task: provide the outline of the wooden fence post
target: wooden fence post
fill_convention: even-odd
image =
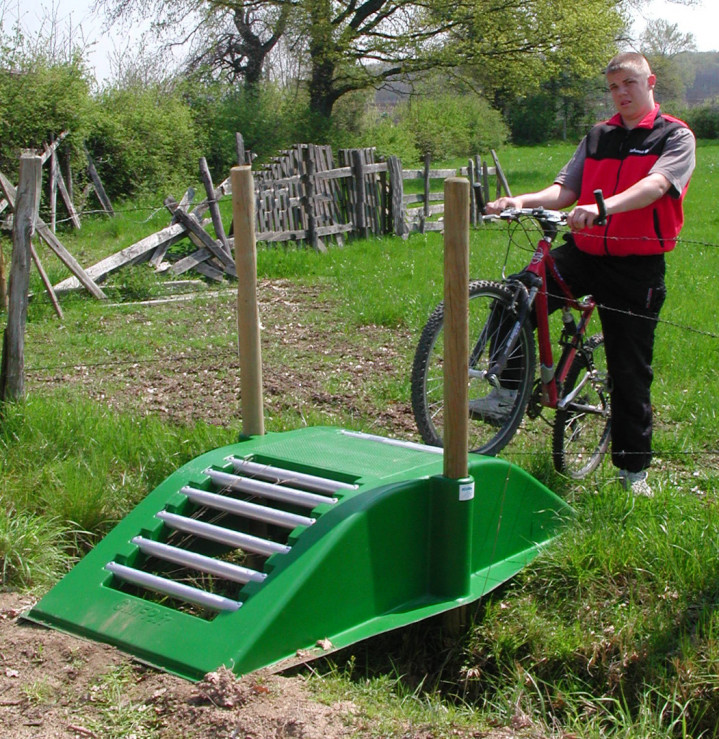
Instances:
[[[7,286],[5,268],[4,254],[2,244],[2,240],[0,240],[0,312],[4,311],[8,308],[7,301]]]
[[[24,347],[31,252],[31,239],[39,208],[41,180],[41,157],[24,153],[20,159],[19,182],[15,206],[13,240],[13,251],[9,287],[8,324],[3,337],[3,348],[0,375],[0,401],[17,400],[24,396]]]
[[[317,190],[315,178],[316,167],[312,145],[308,144],[302,151],[304,163],[303,183],[304,187],[304,195],[303,202],[306,214],[307,224],[307,239],[312,247],[317,251],[325,252],[326,249],[320,240],[317,231],[317,217],[316,213],[317,201]]]
[[[58,191],[57,173],[58,163],[56,151],[56,147],[54,147],[50,156],[49,179],[50,220],[50,228],[53,233],[56,233],[57,213],[57,189]],[[51,145],[54,141],[54,137],[50,137]]]
[[[425,233],[425,225],[429,216],[430,208],[430,196],[431,184],[429,175],[431,163],[431,156],[428,152],[424,157],[424,192],[423,211],[420,226],[420,232]]]
[[[497,197],[501,197],[501,190],[503,189],[505,193],[508,197],[512,197],[511,191],[505,175],[501,167],[496,152],[493,150],[489,150],[494,163],[497,180]]]
[[[246,164],[246,153],[245,149],[243,136],[240,132],[236,132],[235,137],[237,160],[238,165],[242,165]]]
[[[367,224],[366,209],[366,189],[363,163],[361,150],[353,149],[351,152],[351,165],[353,174],[355,197],[355,231],[359,233],[362,238],[368,238],[369,234],[369,229]]]
[[[444,452],[444,476],[451,479],[466,478],[468,469],[468,416],[467,412],[468,396],[468,294],[469,272],[469,211],[470,189],[469,181],[464,178],[446,178],[444,185],[445,206],[444,251],[445,308],[444,379],[445,427]]]
[[[390,188],[390,209],[392,228],[394,233],[404,239],[408,237],[409,230],[405,221],[404,206],[403,198],[404,192],[402,170],[402,165],[400,159],[395,156],[388,157],[388,165]]]
[[[264,435],[261,344],[259,313],[257,297],[257,273],[255,219],[255,193],[251,166],[242,165],[231,168],[231,183],[232,187],[235,261],[238,280],[237,310],[240,369],[240,384],[242,415],[242,431],[245,436]]]
[[[104,187],[97,171],[93,160],[87,148],[85,148],[85,152],[88,165],[88,171],[97,196],[105,212],[114,217],[114,211],[111,203],[104,189]]]
[[[224,249],[228,255],[231,255],[230,249],[222,221],[220,212],[215,193],[215,188],[211,176],[207,162],[205,157],[201,157],[199,161],[200,175],[204,185],[206,192],[211,218],[217,239],[221,242]]]

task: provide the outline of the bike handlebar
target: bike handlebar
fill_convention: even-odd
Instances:
[[[561,211],[546,209],[542,207],[536,208],[523,208],[519,209],[513,208],[503,210],[499,215],[500,218],[507,220],[512,220],[516,219],[520,216],[528,216],[533,218],[543,224],[558,226],[566,225],[568,213]],[[599,213],[594,222],[594,226],[601,226],[606,225],[607,214],[605,202],[601,189],[596,189],[593,193],[597,204]]]

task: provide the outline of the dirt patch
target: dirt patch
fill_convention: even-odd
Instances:
[[[133,306],[130,311],[108,309],[95,333],[113,334],[131,325],[138,342],[157,346],[154,357],[131,361],[133,346],[96,356],[83,356],[81,363],[34,370],[48,364],[42,357],[44,343],[62,340],[48,335],[33,337],[35,357],[28,358],[27,387],[30,393],[54,386],[81,386],[84,394],[119,411],[157,415],[182,424],[202,420],[221,427],[236,424],[240,416],[240,365],[238,356],[235,293],[226,291],[212,298],[199,297],[191,302]],[[406,329],[371,326],[346,328],[337,318],[338,305],[316,286],[305,286],[283,281],[262,281],[257,289],[262,326],[263,384],[266,419],[291,408],[301,422],[307,415],[332,425],[360,418],[363,430],[419,440],[409,401],[385,402],[378,408],[369,388],[377,383],[398,383],[408,379],[416,335]]]
[[[363,735],[356,706],[348,702],[326,705],[314,699],[302,678],[259,673],[239,679],[226,670],[210,674],[202,682],[195,684],[139,664],[109,646],[83,640],[21,620],[17,617],[33,603],[26,598],[7,593],[0,597],[0,735],[17,739],[55,737],[70,738],[119,736],[152,737],[239,737],[246,739],[269,737],[300,737],[314,739]]]
[[[360,707],[347,700],[324,704],[314,696],[303,676],[288,677],[263,671],[239,678],[224,667],[195,684],[139,663],[110,646],[78,638],[24,621],[21,614],[34,604],[30,597],[0,592],[0,736],[15,739],[112,739],[117,736],[132,739],[209,739],[330,739],[374,737],[380,736]],[[427,728],[399,724],[389,735],[406,739],[431,739],[442,736],[490,739],[540,735],[516,731],[525,725],[488,731],[456,729],[438,734]]]

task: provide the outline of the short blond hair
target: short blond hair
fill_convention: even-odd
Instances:
[[[605,75],[619,71],[628,70],[637,74],[649,76],[652,72],[649,63],[643,54],[636,52],[623,52],[613,57],[608,64],[605,70]]]

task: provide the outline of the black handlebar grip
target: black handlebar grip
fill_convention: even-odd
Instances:
[[[606,207],[602,190],[596,188],[593,192],[599,211],[598,217],[594,220],[594,225],[598,226],[602,226],[606,225],[607,216]]]

